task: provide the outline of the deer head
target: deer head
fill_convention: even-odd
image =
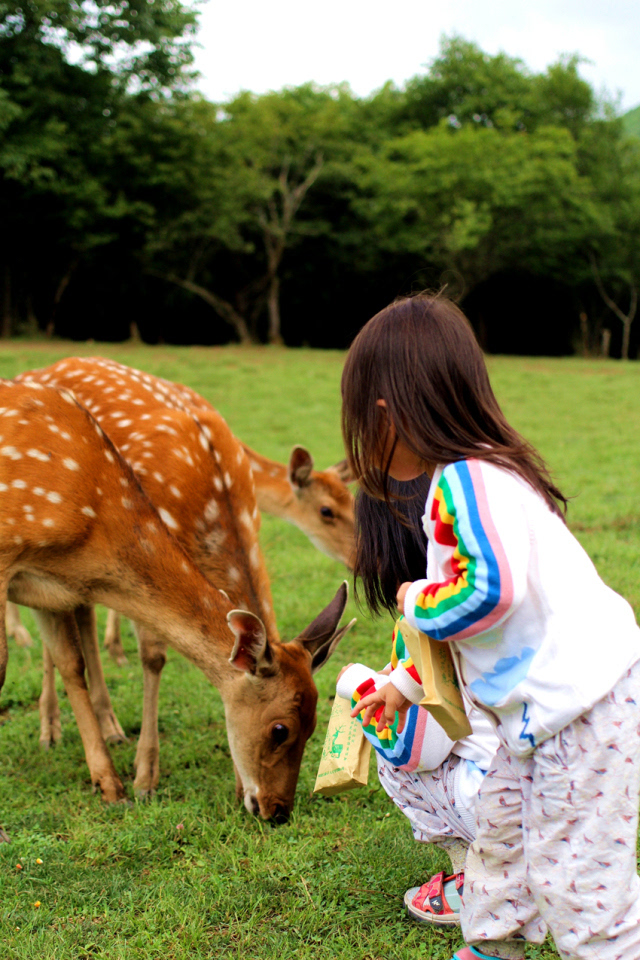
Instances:
[[[304,747],[316,724],[317,691],[311,675],[327,661],[354,621],[339,629],[348,594],[347,585],[344,581],[329,605],[295,640],[282,644],[270,643],[260,619],[243,611],[233,610],[228,615],[228,623],[237,638],[229,660],[237,670],[237,675],[225,684],[223,694],[230,747],[236,771],[237,791],[249,813],[284,823],[291,811]]]

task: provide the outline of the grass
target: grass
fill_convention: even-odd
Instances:
[[[337,669],[351,658],[374,664],[385,662],[390,624],[359,614],[359,623],[319,678],[319,727],[305,754],[294,814],[289,825],[275,829],[251,818],[234,804],[232,772],[220,699],[197,670],[176,655],[169,657],[160,694],[161,782],[154,801],[106,809],[91,792],[79,738],[66,700],[62,698],[64,742],[45,754],[38,748],[39,640],[31,651],[11,647],[9,677],[0,697],[0,820],[11,833],[12,844],[0,846],[0,960],[46,960],[233,958],[245,960],[410,960],[447,960],[461,940],[457,931],[431,931],[408,921],[402,913],[402,892],[448,863],[434,848],[413,843],[407,823],[382,792],[372,769],[369,787],[330,800],[313,796],[312,790]],[[604,361],[497,358],[489,360],[495,389],[511,421],[541,449],[562,488],[571,495],[570,522],[609,584],[629,598],[639,613],[640,493],[640,366]],[[341,458],[338,385],[343,357],[340,353],[269,349],[136,348],[127,345],[29,344],[0,344],[0,375],[9,376],[69,354],[103,354],[190,385],[216,404],[240,438],[267,455],[285,460],[293,443],[306,443],[322,467]],[[266,517],[262,536],[281,634],[290,639],[327,603],[345,574],[343,567],[318,553],[296,529]],[[130,786],[136,737],[140,724],[141,675],[130,630],[124,638],[130,662],[122,669],[104,660],[115,709],[132,742],[112,748],[116,767]],[[529,950],[528,957],[552,960],[558,954],[550,944]]]

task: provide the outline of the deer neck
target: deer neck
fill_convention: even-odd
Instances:
[[[258,506],[262,512],[275,516],[291,520],[291,514],[296,505],[296,498],[288,477],[287,467],[283,464],[269,459],[259,454],[242,443],[244,451],[249,460],[254,481]]]

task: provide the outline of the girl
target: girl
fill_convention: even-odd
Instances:
[[[637,960],[640,956],[640,880],[636,873],[638,798],[640,790],[640,633],[629,605],[601,581],[588,557],[565,526],[560,508],[567,504],[534,449],[508,425],[491,389],[483,357],[464,315],[447,299],[422,295],[393,303],[367,323],[350,348],[343,375],[343,428],[349,463],[365,491],[390,502],[389,477],[406,481],[426,473],[431,479],[423,521],[428,539],[428,578],[401,585],[396,598],[408,621],[434,638],[449,644],[464,694],[492,721],[501,744],[481,787],[476,808],[477,836],[467,855],[462,930],[468,945],[455,954],[456,960],[524,956],[524,941],[541,944],[549,928],[561,957],[576,960]],[[384,685],[356,704],[365,725],[382,706],[381,724],[392,722],[422,696],[414,675],[400,662]]]
[[[415,919],[440,925],[458,924],[460,903],[464,882],[464,863],[468,846],[475,837],[474,807],[479,786],[498,746],[498,741],[489,722],[476,710],[469,710],[474,729],[472,735],[454,744],[424,708],[414,705],[409,708],[404,728],[400,733],[395,724],[377,734],[375,716],[363,731],[376,750],[379,779],[385,791],[409,820],[416,841],[433,843],[448,853],[454,872],[449,877],[441,872],[422,885],[408,889],[404,898],[408,913]],[[412,482],[401,484],[391,481],[390,490],[399,498],[393,512],[382,502],[361,491],[355,501],[356,551],[355,577],[362,585],[367,603],[373,614],[395,610],[395,596],[401,580],[424,573],[426,541],[420,522],[430,482],[423,476]],[[360,699],[388,681],[387,673],[408,655],[403,641],[402,617],[393,631],[391,664],[379,673],[361,664],[349,664],[338,676],[337,693],[355,705]]]

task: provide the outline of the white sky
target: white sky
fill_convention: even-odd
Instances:
[[[200,49],[196,53],[196,66],[202,74],[198,87],[212,100],[221,102],[244,88],[259,93],[312,80],[322,85],[347,81],[358,96],[366,95],[390,79],[400,85],[437,54],[440,35],[458,33],[491,54],[500,51],[522,59],[533,71],[541,71],[563,53],[578,53],[592,62],[581,67],[581,73],[599,91],[605,88],[612,95],[620,94],[622,111],[640,104],[640,0],[446,0],[245,0],[205,0],[201,9]]]

